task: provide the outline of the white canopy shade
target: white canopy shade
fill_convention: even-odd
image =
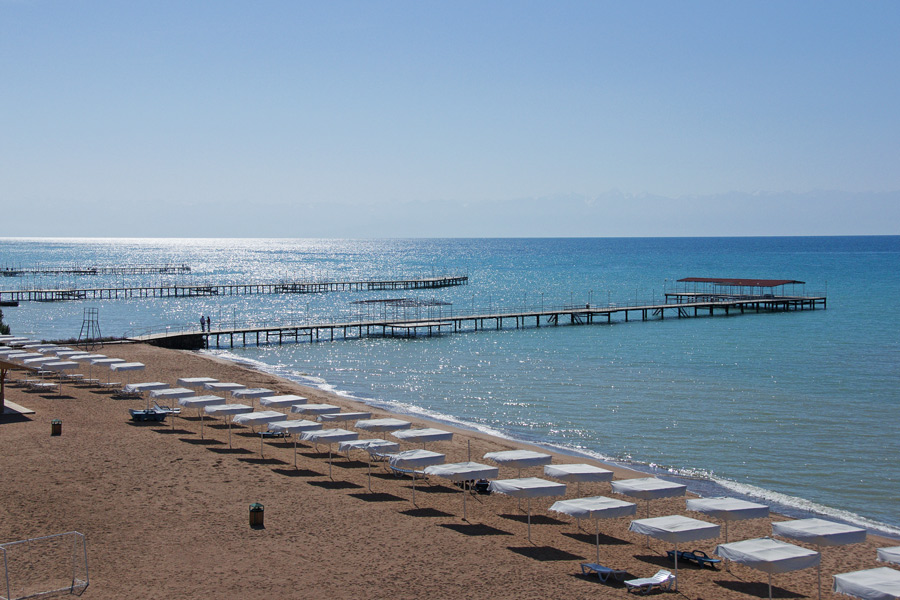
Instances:
[[[531,540],[531,498],[538,497],[560,496],[566,494],[566,484],[548,481],[540,478],[531,477],[513,479],[495,480],[490,483],[488,488],[490,491],[515,497],[527,499],[528,521],[528,539]]]
[[[814,544],[818,546],[827,546],[842,545],[865,542],[866,538],[866,530],[861,528],[816,518],[805,519],[777,522],[772,524],[774,535],[785,537]]]
[[[220,415],[227,416],[244,414],[253,412],[253,407],[242,404],[220,404],[218,405],[208,405],[203,408],[204,412],[211,415]]]
[[[141,393],[149,391],[164,389],[168,389],[168,384],[161,382],[143,382],[141,383],[135,383],[126,385],[123,389],[129,393]]]
[[[406,450],[393,455],[389,460],[390,466],[395,468],[412,470],[423,469],[426,467],[441,464],[446,460],[446,455],[424,449]],[[415,473],[411,473],[412,483],[412,501],[415,505]]]
[[[400,419],[392,418],[381,418],[379,419],[374,419],[360,420],[356,422],[355,427],[363,430],[377,432],[387,432],[403,430],[411,427],[411,423]]]
[[[253,427],[260,425],[278,421],[284,419],[284,414],[274,411],[261,411],[259,412],[254,412],[239,414],[233,417],[232,422]],[[263,456],[263,436],[261,433],[260,438],[260,455]]]
[[[323,413],[319,414],[318,419],[324,422],[342,422],[361,419],[365,419],[371,416],[371,412],[348,412],[344,413],[338,412],[330,412],[328,413]]]
[[[56,350],[67,350],[70,348],[62,348],[55,344],[49,343],[33,343],[21,345],[22,347],[29,350],[42,352]]]
[[[660,517],[636,520],[632,521],[629,529],[637,533],[653,537],[674,544],[675,550],[674,557],[675,587],[677,591],[678,555],[678,543],[687,542],[719,537],[720,531],[719,525],[679,515],[671,515]]]
[[[614,474],[612,471],[588,464],[578,464],[544,465],[544,475],[568,483],[575,482],[577,487],[576,494],[580,496],[581,492],[580,487],[582,482],[607,482],[613,480]]]
[[[78,355],[74,355],[70,357],[70,360],[73,360],[77,362],[90,362],[104,358],[109,358],[105,355],[99,354],[80,354]]]
[[[833,575],[833,591],[865,600],[895,600],[900,598],[900,571],[885,567],[877,568]]]
[[[649,518],[649,500],[671,497],[683,496],[687,490],[685,485],[667,481],[652,477],[643,478],[619,480],[611,482],[613,492],[648,501],[647,502],[647,515]]]
[[[678,543],[719,537],[720,531],[720,525],[679,515],[670,515],[654,518],[633,520],[629,528],[630,530],[643,535],[648,535],[667,542]]]
[[[540,466],[550,464],[553,457],[549,454],[526,450],[511,450],[507,451],[488,452],[484,456],[485,459],[495,462],[502,466],[507,466],[521,471],[521,469],[534,466]]]
[[[203,385],[203,388],[209,391],[220,392],[232,392],[236,390],[246,389],[245,385],[237,383],[225,382],[208,382]]]
[[[268,431],[282,432],[288,434],[300,434],[304,432],[320,430],[323,426],[319,423],[306,420],[281,420],[268,423]],[[294,440],[294,465],[297,469],[297,454],[296,450],[297,442],[297,438],[295,435]]]
[[[435,475],[455,482],[482,479],[497,478],[499,468],[474,462],[462,462],[460,463],[440,464],[426,467],[424,472],[428,475]]]
[[[544,470],[545,476],[552,477],[568,483],[575,482],[601,482],[612,481],[614,474],[612,471],[588,464],[562,464],[558,465],[545,465]]]
[[[89,355],[89,353],[85,351],[81,350],[63,349],[58,349],[54,351],[55,355],[60,358],[65,358],[69,360],[74,360],[74,357],[84,355]]]
[[[266,396],[260,397],[260,404],[266,406],[278,408],[279,407],[286,407],[294,405],[303,404],[307,402],[306,398],[296,395],[289,394],[283,395]]]
[[[253,412],[253,407],[241,404],[214,404],[204,406],[201,413],[201,436],[202,438],[203,417],[203,413],[211,415],[220,415],[224,417],[228,425],[228,435],[229,447],[231,447],[231,427],[234,416]],[[227,419],[230,415],[233,419]]]
[[[717,498],[709,498],[687,499],[686,504],[687,510],[704,513],[725,522],[725,542],[728,543],[728,522],[732,521],[765,518],[769,516],[769,506],[733,498],[719,497]]]
[[[411,429],[394,431],[391,435],[403,441],[421,443],[424,445],[430,442],[446,441],[450,441],[454,435],[450,432],[434,428],[422,428],[420,429]]]
[[[715,550],[715,554],[767,573],[781,573],[808,568],[819,564],[820,556],[818,552],[792,544],[770,538],[759,538],[718,545]]]
[[[758,538],[718,545],[715,550],[716,554],[726,559],[734,561],[762,571],[768,573],[769,598],[772,599],[771,584],[771,574],[780,573],[812,567],[820,564],[820,553],[812,550],[770,538]]]
[[[492,481],[489,487],[490,491],[521,498],[543,497],[564,495],[566,490],[566,484],[548,481],[540,478],[531,477],[529,478],[524,478],[497,480]]]
[[[125,362],[121,363],[115,363],[110,365],[111,371],[118,372],[130,372],[141,371],[145,369],[145,364],[138,362]],[[130,375],[129,378],[126,382],[130,381]]]
[[[170,388],[166,389],[150,390],[150,397],[160,399],[176,399],[189,397],[195,395],[195,391],[185,388]]]
[[[291,412],[302,414],[307,414],[316,415],[340,412],[340,407],[327,404],[295,404],[291,406]]]
[[[92,378],[92,370],[94,362],[93,361],[105,358],[107,358],[107,356],[100,354],[80,354],[78,355],[73,355],[68,359],[81,363],[83,362],[88,364],[88,379],[84,380],[87,382],[94,383],[97,381]]]
[[[56,362],[60,359],[57,357],[40,356],[35,358],[29,358],[19,361],[22,364],[26,366],[37,367],[43,364],[51,362]]]
[[[108,367],[113,364],[123,363],[127,362],[124,359],[118,358],[105,357],[96,359],[90,361],[90,364],[95,365],[106,366]]]
[[[422,449],[415,449],[401,452],[394,455],[390,458],[389,463],[391,466],[403,469],[421,469],[430,466],[441,464],[445,461],[446,457],[444,454]]]
[[[877,561],[887,562],[900,565],[900,546],[895,547],[881,548],[877,549]]]
[[[189,377],[185,378],[179,378],[176,383],[180,386],[192,388],[201,388],[208,383],[214,383],[219,381],[217,379],[208,377]]]
[[[681,496],[685,494],[686,490],[685,485],[667,481],[652,477],[647,478],[627,479],[612,482],[613,491],[617,493],[641,499],[647,500]]]
[[[329,451],[329,478],[332,474],[332,444],[358,439],[358,433],[342,429],[323,429],[318,431],[309,431],[301,434],[301,439],[316,444],[323,443],[328,445]]]
[[[114,363],[110,365],[110,369],[114,371],[130,371],[143,370],[145,367],[144,363],[136,362],[124,362],[120,363]]]
[[[266,388],[245,388],[243,389],[231,390],[232,397],[238,399],[251,399],[264,397],[273,395],[273,391]]]
[[[55,371],[61,371],[70,370],[75,368],[79,366],[79,363],[72,361],[57,361],[45,363],[41,367]]]
[[[260,425],[283,420],[285,415],[275,411],[261,411],[257,412],[253,412],[236,415],[233,419],[233,423],[250,426]]]
[[[720,498],[709,498],[687,499],[686,504],[687,510],[701,512],[725,521],[731,521],[764,518],[769,517],[769,506],[733,498],[718,497]]]
[[[456,482],[462,482],[471,481],[479,479],[488,479],[497,477],[499,471],[498,467],[489,466],[474,462],[442,464],[426,467],[424,471],[426,475],[432,475],[440,477]],[[463,497],[463,518],[467,520],[467,515],[466,500],[468,495],[464,485],[462,489]]]
[[[362,439],[352,440],[339,443],[338,452],[348,452],[356,449],[369,451],[371,449],[376,449],[380,452],[387,453],[399,452],[399,443],[376,438],[377,439]]]
[[[311,442],[315,444],[322,443],[331,444],[358,439],[358,433],[342,429],[323,429],[321,430],[304,433],[301,437],[302,440]]]
[[[636,514],[636,504],[602,496],[589,497],[558,501],[550,507],[551,511],[559,512],[579,519],[586,518],[596,519],[607,518],[616,518]]]
[[[271,431],[279,431],[290,434],[295,434],[310,431],[317,431],[322,429],[323,424],[307,420],[280,420],[268,423],[268,429]]]
[[[816,518],[810,518],[773,523],[773,534],[814,544],[820,552],[822,546],[830,546],[860,543],[866,541],[866,530],[861,528]],[[821,598],[821,563],[818,568],[819,598]]]
[[[19,352],[7,354],[7,359],[23,364],[25,360],[43,358],[47,358],[43,354],[36,352]]]
[[[219,396],[213,395],[193,396],[189,395],[189,396],[178,397],[178,403],[182,406],[188,408],[200,408],[212,405],[220,405],[224,403],[224,398]]]
[[[600,543],[599,538],[599,520],[606,518],[616,518],[633,515],[636,511],[636,504],[601,496],[558,501],[553,504],[549,510],[569,515],[577,519],[588,518],[595,520],[596,528],[597,563],[600,563],[599,552]]]

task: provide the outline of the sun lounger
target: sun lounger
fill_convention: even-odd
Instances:
[[[44,381],[36,381],[29,384],[29,388],[36,391],[42,392],[59,391],[59,384],[54,382]]]
[[[424,471],[420,470],[409,469],[388,465],[387,468],[396,476],[409,476],[415,479],[428,480],[428,478]]]
[[[491,495],[490,486],[490,481],[486,479],[481,479],[473,483],[472,488],[475,493],[482,495]]]
[[[166,405],[160,405],[155,402],[153,404],[153,409],[159,412],[163,412],[167,414],[175,415],[180,414],[181,408],[179,407],[173,408]]]
[[[700,566],[709,566],[715,569],[715,565],[722,560],[709,557],[705,552],[698,550],[692,551],[678,551],[678,561],[685,561],[694,562]],[[675,554],[675,550],[670,550],[666,552],[669,560],[674,560]]]
[[[657,587],[661,590],[669,590],[675,578],[670,571],[660,569],[653,577],[647,578],[642,578],[623,581],[628,592],[634,591],[638,591],[644,594],[648,594],[653,588]]]
[[[129,410],[132,420],[139,422],[160,422],[165,421],[165,419],[169,413],[152,408],[148,410],[142,409],[131,409]]]
[[[596,563],[581,563],[581,570],[584,575],[588,575],[592,573],[596,573],[601,582],[606,582],[611,575],[616,579],[621,581],[627,573],[627,571],[623,570],[609,568]]]

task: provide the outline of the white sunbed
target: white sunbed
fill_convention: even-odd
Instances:
[[[659,587],[662,590],[669,590],[675,579],[671,572],[667,570],[661,569],[652,577],[629,580],[623,581],[628,592],[635,591],[639,591],[646,594],[655,587]]]

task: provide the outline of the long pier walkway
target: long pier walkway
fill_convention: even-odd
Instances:
[[[280,294],[292,293],[301,294],[353,291],[411,290],[434,289],[453,286],[467,285],[469,276],[444,276],[438,277],[392,280],[305,281],[291,282],[195,285],[180,285],[67,289],[38,289],[0,290],[0,301],[35,301],[48,302],[55,301],[145,298],[162,298],[239,295]]]
[[[60,268],[56,267],[26,267],[18,268],[14,267],[0,268],[0,275],[11,277],[27,275],[135,275],[158,274],[182,274],[191,272],[191,267],[185,264],[148,265],[67,267]]]
[[[619,306],[615,305],[601,306],[583,305],[533,310],[512,310],[498,312],[442,315],[436,318],[400,320],[394,319],[380,319],[298,325],[294,324],[226,327],[205,331],[192,330],[170,331],[137,336],[130,339],[172,348],[195,349],[239,345],[310,342],[340,339],[357,339],[365,337],[405,337],[486,330],[497,330],[512,326],[516,328],[600,323],[611,324],[616,317],[626,322],[638,317],[643,321],[664,319],[668,317],[683,318],[718,314],[722,315],[812,310],[828,308],[826,296],[733,296],[729,298],[695,301],[681,297],[658,304]]]

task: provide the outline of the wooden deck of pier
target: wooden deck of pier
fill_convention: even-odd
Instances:
[[[612,305],[606,306],[579,305],[539,310],[528,310],[475,314],[442,315],[439,319],[428,320],[414,319],[407,320],[381,319],[299,325],[280,325],[257,327],[221,328],[206,332],[196,331],[169,332],[136,336],[135,340],[172,348],[194,349],[241,345],[280,344],[369,337],[410,337],[422,334],[429,335],[487,330],[500,330],[510,326],[517,328],[601,323],[610,324],[616,319],[626,322],[639,317],[641,321],[704,316],[813,310],[827,308],[826,296],[729,297],[709,300],[693,300],[680,296],[673,301],[656,304],[621,306]]]
[[[181,274],[191,272],[191,267],[185,264],[177,264],[151,265],[116,266],[59,267],[9,267],[0,269],[0,274],[10,277],[28,275],[135,275],[160,274]]]
[[[392,280],[305,281],[291,282],[197,285],[183,285],[62,289],[38,289],[0,290],[0,301],[33,301],[46,302],[76,300],[101,300],[143,298],[165,298],[273,294],[308,294],[347,291],[422,290],[464,285],[468,284],[468,276],[444,276],[438,277]]]

